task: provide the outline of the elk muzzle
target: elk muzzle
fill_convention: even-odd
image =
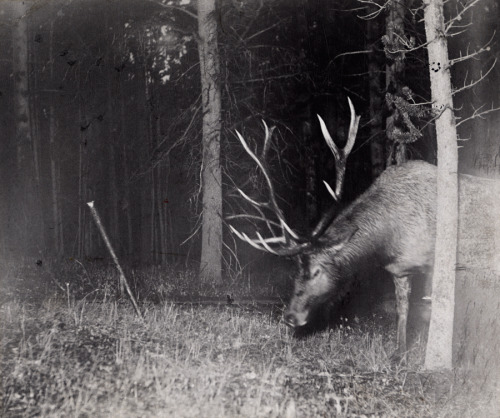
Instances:
[[[307,319],[309,312],[307,311],[296,312],[292,310],[289,308],[285,314],[284,319],[285,324],[293,328],[299,327],[303,326],[307,324]]]

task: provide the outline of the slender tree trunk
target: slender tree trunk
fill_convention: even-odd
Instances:
[[[53,104],[53,97],[50,95],[49,114],[49,142],[50,164],[52,211],[54,249],[57,255],[61,255],[63,246],[62,239],[62,220],[60,214],[58,195],[58,185],[56,155],[55,133],[56,129],[54,105]],[[53,30],[54,24],[52,21],[50,28],[49,47],[50,69],[50,79],[52,84],[54,80],[54,75],[53,60],[54,56],[53,45]]]
[[[202,133],[203,137],[202,142],[203,153],[202,158],[202,189],[203,193],[202,202],[203,207],[202,240],[200,271],[203,280],[218,283],[222,281],[222,192],[220,154],[221,126],[221,111],[220,68],[217,35],[216,7],[215,0],[198,1],[198,31],[200,40],[198,45],[200,62],[203,111]]]
[[[84,227],[83,220],[84,222],[83,213],[83,204],[84,200],[83,195],[83,180],[82,176],[83,174],[82,170],[83,160],[83,145],[80,137],[79,152],[78,175],[78,219],[77,242],[77,257],[81,258],[83,254],[83,236]]]
[[[150,172],[150,194],[151,198],[150,203],[151,203],[150,210],[150,248],[153,262],[156,264],[158,260],[158,249],[156,243],[157,242],[156,237],[155,219],[156,219],[155,213],[156,185],[154,169]]]
[[[164,224],[163,201],[163,187],[161,173],[161,164],[155,169],[156,173],[157,195],[158,197],[156,201],[158,216],[158,228],[157,226],[159,256],[158,261],[162,265],[165,261],[165,253],[166,251],[164,247],[164,230],[165,222]]]
[[[123,207],[126,212],[126,220],[127,242],[127,250],[129,256],[134,253],[133,235],[132,220],[132,210],[130,198],[130,183],[129,178],[130,174],[128,166],[128,157],[125,144],[124,143],[123,150],[123,166],[125,183],[124,186],[124,200]]]
[[[110,122],[109,150],[110,154],[109,169],[109,183],[111,202],[111,219],[110,238],[116,242],[119,242],[119,226],[118,203],[118,187],[117,180],[116,157],[116,146],[114,134],[114,126],[113,122]],[[108,116],[110,120],[113,119],[111,112]]]
[[[157,229],[156,228],[156,209],[155,204],[157,196],[157,185],[155,177],[155,169],[151,168],[149,175],[150,179],[149,183],[150,187],[150,222],[149,226],[150,232],[149,239],[150,237],[150,252],[153,263],[157,264],[158,260]],[[155,139],[153,122],[155,109],[156,107],[154,93],[150,87],[153,82],[147,67],[144,67],[144,70],[146,82],[146,89],[145,94],[146,102],[148,105],[147,116],[149,144],[149,152],[155,149]]]
[[[318,206],[317,197],[318,193],[317,188],[317,184],[316,159],[318,154],[317,151],[317,142],[313,141],[311,129],[311,121],[302,121],[302,137],[303,143],[308,151],[305,156],[306,186],[306,211],[307,223],[306,227],[312,227],[313,222],[317,222],[318,212]]]
[[[386,20],[386,37],[392,48],[396,48],[399,44],[398,38],[400,39],[404,37],[404,30],[405,0],[391,0],[388,4],[388,14]],[[386,91],[393,94],[400,96],[402,91],[402,81],[404,70],[404,55],[400,53],[392,53],[390,62],[386,66]],[[398,142],[394,137],[394,127],[396,116],[395,110],[392,110],[391,114],[386,120],[386,134],[389,141],[388,145],[390,149],[387,156],[387,166],[393,165],[393,161],[398,165],[406,161],[406,145]]]
[[[14,97],[14,112],[16,123],[16,171],[14,179],[15,191],[12,198],[14,215],[15,237],[17,241],[14,246],[21,250],[31,249],[31,244],[39,239],[31,230],[31,224],[34,214],[32,209],[33,191],[32,185],[34,173],[32,148],[31,121],[29,102],[28,59],[28,21],[27,16],[28,6],[27,2],[11,2],[14,9],[15,23],[12,40],[13,51]]]
[[[34,175],[34,183],[36,198],[32,201],[36,201],[36,205],[39,211],[36,218],[37,228],[35,235],[40,237],[38,248],[40,257],[46,250],[46,224],[44,214],[42,177],[41,173],[42,169],[42,147],[39,118],[40,112],[37,110],[42,107],[39,100],[39,72],[36,71],[38,63],[37,48],[29,48],[31,65],[30,72],[32,75],[29,85],[29,90],[36,93],[31,94],[30,105],[31,134],[33,147]]]
[[[369,90],[370,100],[369,104],[370,120],[370,135],[371,139],[370,146],[371,155],[372,177],[374,179],[380,175],[385,168],[385,133],[382,127],[382,111],[383,107],[381,73],[382,75],[382,58],[380,52],[376,47],[381,38],[379,18],[374,18],[367,21],[367,27],[368,41],[371,52],[368,57],[369,85]]]
[[[111,200],[110,204],[111,208],[110,219],[110,239],[118,244],[121,242],[119,234],[118,196],[116,153],[115,120],[113,94],[113,78],[111,73],[108,69],[107,91],[108,95],[107,102],[108,131],[109,151],[109,195]],[[125,294],[125,284],[122,276],[120,276],[118,284],[120,298]],[[115,247],[119,251],[122,249],[119,247]]]
[[[457,250],[458,210],[458,180],[457,176],[458,160],[457,135],[453,107],[452,92],[447,43],[444,32],[443,0],[424,0],[425,7],[424,14],[426,37],[428,43],[429,67],[433,107],[437,113],[436,123],[438,162],[437,195],[437,220],[436,243],[432,295],[432,311],[425,363],[426,369],[452,368],[452,347],[455,287],[455,274]]]
[[[178,260],[173,250],[174,248],[173,233],[173,225],[171,221],[171,214],[170,205],[168,201],[169,194],[170,176],[171,170],[170,157],[168,154],[166,157],[165,163],[166,169],[165,167],[164,184],[165,184],[163,198],[164,198],[164,202],[163,206],[164,210],[165,226],[164,230],[165,251],[168,253],[169,247],[172,254],[167,254],[166,254],[165,261],[168,261],[169,257],[174,263]]]
[[[58,237],[60,255],[62,256],[65,252],[64,230],[63,225],[64,225],[63,218],[63,214],[62,203],[59,198],[60,193],[61,189],[61,167],[58,163],[56,173],[56,187],[58,199],[58,229],[59,239]]]
[[[312,108],[313,104],[311,98],[308,103],[304,103],[305,109],[301,117],[300,128],[302,145],[306,151],[304,155],[304,159],[303,163],[305,174],[305,186],[306,190],[305,213],[306,229],[312,226],[317,220],[319,210],[317,198],[318,193],[317,188],[318,174],[316,169],[318,154],[318,141],[313,138],[312,133],[312,124],[317,122],[316,116],[313,113]],[[307,18],[308,6],[308,0],[294,0],[294,7],[295,13],[293,17],[293,28],[297,31],[297,35],[300,42],[301,53],[306,57],[307,51],[312,50],[312,54],[317,55],[315,52],[321,48],[321,38],[315,36],[314,41],[309,38],[309,24]],[[326,117],[323,113],[321,116]]]
[[[12,41],[13,45],[13,62],[14,84],[14,109],[16,117],[17,155],[17,166],[22,171],[29,157],[29,150],[31,146],[30,115],[29,109],[28,90],[28,29],[26,13],[27,13],[27,2],[13,2],[15,20],[15,24]]]
[[[151,226],[151,222],[153,215],[151,212],[151,181],[145,176],[140,179],[141,201],[140,200],[141,213],[141,262],[147,263],[152,261],[152,255],[153,248],[151,244],[152,239],[151,234],[152,230]],[[143,137],[145,132],[144,144],[148,144],[142,148],[146,151],[145,161],[152,148],[151,143],[152,139],[150,130],[148,100],[149,102],[149,86],[150,80],[146,63],[146,48],[143,42],[141,53],[144,60],[144,65],[142,69],[141,75],[138,79],[138,112],[145,115],[143,123],[139,127],[139,131]]]
[[[130,190],[131,186],[129,178],[130,174],[127,149],[126,122],[125,100],[123,80],[120,80],[120,122],[121,126],[120,131],[120,139],[123,146],[122,152],[123,172],[124,180],[123,185],[124,191],[122,195],[123,202],[121,207],[125,210],[126,224],[126,232],[127,254],[131,256],[134,252],[132,221],[132,210],[130,198]]]
[[[499,163],[500,153],[498,130],[500,123],[497,117],[483,117],[472,120],[471,140],[467,141],[465,146],[460,154],[460,166],[466,169],[468,173],[472,173],[482,176],[489,176],[499,178],[500,172],[500,167]],[[498,20],[500,4],[497,0],[482,0],[480,4],[472,8],[469,12],[474,24],[467,28],[467,44],[470,49],[476,49],[484,46],[494,34],[493,25],[494,15]],[[479,109],[487,103],[498,103],[498,86],[500,82],[500,74],[497,63],[495,70],[485,79],[475,85],[466,93],[466,99],[472,107],[467,110]],[[485,54],[481,54],[468,61],[469,80],[479,80],[492,64],[488,61],[494,57]],[[453,3],[449,3],[448,7],[453,8]],[[496,54],[498,58],[498,46]]]
[[[86,243],[85,239],[87,230],[86,215],[87,211],[84,205],[87,201],[86,197],[85,180],[86,173],[85,168],[86,158],[86,146],[85,133],[80,130],[79,135],[79,150],[78,173],[78,222],[77,243],[78,241],[77,250],[77,255],[80,259],[84,256],[86,249]],[[80,97],[78,100],[78,120],[81,124],[83,119],[82,104]],[[78,88],[81,92],[81,78],[79,75],[78,80]]]
[[[158,165],[156,169],[157,198],[158,224],[158,244],[160,253],[159,262],[162,264],[166,264],[167,260],[167,234],[165,198],[166,194],[165,192],[168,179],[164,174],[165,161],[161,161]],[[158,114],[155,125],[157,142],[161,136],[161,120]]]

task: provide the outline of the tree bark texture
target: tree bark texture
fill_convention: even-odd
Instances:
[[[432,313],[425,362],[426,369],[452,368],[452,345],[454,310],[456,257],[457,252],[458,210],[458,179],[457,175],[458,159],[457,136],[453,107],[452,92],[447,43],[444,32],[443,0],[424,0],[425,8],[424,14],[426,37],[428,44],[429,65],[432,102],[437,115],[436,122],[438,168],[437,189],[437,223],[435,257],[432,293]]]
[[[222,248],[222,192],[220,154],[221,122],[221,113],[220,68],[217,38],[217,24],[215,12],[216,8],[215,0],[204,0],[198,2],[198,9],[199,51],[201,78],[203,115],[202,128],[202,203],[203,207],[201,260],[200,269],[202,280],[217,282],[221,282],[222,278],[221,252]]]
[[[367,21],[367,30],[369,46],[371,52],[368,57],[369,85],[370,103],[369,101],[370,119],[370,135],[371,139],[370,146],[372,173],[373,180],[380,175],[385,168],[385,133],[382,127],[382,111],[383,107],[381,75],[382,74],[383,58],[380,53],[376,48],[377,42],[380,42],[380,25],[378,19],[374,18]]]
[[[392,46],[399,45],[398,38],[404,38],[404,18],[406,6],[404,0],[391,0],[388,4],[388,14],[386,20],[386,36]],[[391,53],[392,59],[386,66],[386,91],[393,94],[400,96],[402,89],[402,81],[404,70],[404,55],[400,53]],[[387,157],[387,166],[392,165],[393,161],[398,165],[406,161],[406,145],[398,142],[394,139],[395,110],[386,118],[386,132],[388,140],[389,151]]]
[[[57,160],[56,151],[56,119],[53,101],[54,100],[53,95],[50,96],[49,113],[49,142],[51,183],[52,213],[54,240],[54,248],[57,255],[61,255],[64,249],[62,229],[62,224],[59,195],[58,168],[56,158]],[[53,58],[53,42],[54,22],[52,22],[50,29],[50,39],[49,56]],[[51,83],[54,83],[54,61],[51,59],[50,66],[50,75]]]
[[[14,25],[12,37],[13,55],[14,95],[14,111],[16,127],[16,166],[14,194],[11,199],[13,205],[15,216],[11,223],[12,231],[8,231],[15,243],[14,247],[21,251],[29,247],[34,243],[38,242],[38,237],[34,236],[30,223],[34,220],[33,202],[34,190],[33,186],[34,178],[34,169],[30,118],[28,68],[28,21],[27,17],[28,7],[27,2],[12,2],[14,14]]]

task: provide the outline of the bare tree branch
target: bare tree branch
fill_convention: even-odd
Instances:
[[[468,121],[479,117],[480,118],[484,119],[484,115],[500,110],[500,107],[488,109],[489,110],[480,111],[484,106],[484,105],[476,109],[475,108],[473,114],[465,119],[461,120],[461,121],[456,123],[457,127],[464,123]]]
[[[445,29],[444,33],[447,34],[450,29],[454,26],[455,22],[457,22],[461,21],[465,12],[476,5],[480,0],[474,0],[470,3],[465,5],[460,4],[464,7],[459,11],[455,17],[449,20],[445,25]]]
[[[199,19],[198,18],[197,14],[190,11],[185,8],[174,5],[172,5],[166,4],[161,1],[153,0],[149,0],[156,4],[166,9],[171,9],[180,11],[189,16],[195,19]]]
[[[278,26],[282,24],[283,20],[281,20],[277,22],[269,27],[263,29],[253,34],[247,38],[243,39],[247,42],[256,37]]]
[[[368,20],[373,19],[377,17],[384,11],[385,11],[386,7],[390,2],[392,0],[386,0],[384,4],[381,5],[372,0],[358,0],[359,3],[366,4],[370,6],[375,6],[376,10],[364,16],[357,15],[357,17],[363,20]]]
[[[460,88],[453,91],[452,94],[454,95],[465,90],[470,88],[482,81],[483,79],[487,77],[490,72],[492,71],[496,64],[497,60],[496,57],[492,65],[484,75],[483,75],[481,71],[481,75],[480,78]]]
[[[363,54],[367,54],[372,52],[372,50],[361,50],[359,51],[354,51],[342,53],[334,57],[332,61],[334,61],[338,58],[343,56],[352,55]]]

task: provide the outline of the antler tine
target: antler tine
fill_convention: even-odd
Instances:
[[[266,204],[258,202],[251,198],[239,188],[236,188],[243,198],[250,202],[251,204],[255,206],[260,207],[266,206]]]
[[[239,239],[246,242],[255,248],[263,251],[267,251],[266,249],[260,246],[253,240],[248,237],[245,233],[241,233],[235,229],[232,225],[229,225],[231,232],[235,234]]]
[[[257,233],[256,233],[259,240],[259,241],[264,248],[266,250],[271,253],[275,255],[278,255],[278,253],[268,245],[266,241],[261,235],[258,231]]]
[[[259,250],[263,251],[267,251],[265,248],[259,245],[253,240],[248,237],[245,233],[242,233],[243,237],[243,240],[249,244],[253,247]]]
[[[262,120],[265,130],[265,135],[264,146],[261,155],[261,157],[265,162],[267,154],[269,150],[271,142],[270,141],[271,138],[275,128],[277,127],[273,126],[269,129],[265,121],[263,120]]]
[[[240,239],[244,241],[245,241],[245,240],[242,234],[238,231],[231,225],[229,225],[229,227],[232,233],[233,233]]]
[[[282,223],[277,224],[274,222],[267,219],[260,208],[269,206],[267,205],[269,204],[258,202],[251,198],[239,188],[236,188],[243,198],[250,202],[261,215],[267,226],[274,238],[274,232],[270,225],[272,224],[280,227],[283,229]]]
[[[307,242],[291,247],[282,248],[278,249],[274,249],[269,246],[269,243],[285,242],[285,238],[281,237],[283,241],[279,241],[273,238],[269,239],[264,239],[258,231],[257,234],[258,240],[253,240],[248,237],[245,233],[240,233],[231,226],[231,230],[241,239],[249,244],[253,247],[262,251],[266,251],[278,256],[291,256],[296,255],[303,252],[312,246],[311,242]]]
[[[269,128],[263,120],[265,135],[264,146],[260,160],[250,148],[241,134],[236,130],[237,136],[246,151],[255,162],[264,176],[269,192],[269,203],[260,203],[251,198],[241,190],[237,188],[242,197],[252,204],[256,210],[260,213],[262,221],[265,221],[273,236],[269,238],[263,238],[259,232],[256,233],[257,239],[250,239],[245,233],[237,231],[233,226],[229,225],[231,232],[235,234],[239,239],[246,242],[256,249],[280,256],[292,256],[301,253],[309,248],[313,244],[309,241],[303,241],[288,225],[285,220],[282,212],[277,203],[275,192],[267,167],[266,160],[266,155],[270,147],[271,139],[274,127]],[[262,208],[266,207],[274,211],[279,223],[268,220],[264,215]],[[275,236],[271,225],[280,225],[282,232],[282,236]],[[279,244],[281,246],[271,247],[272,244]]]
[[[348,138],[346,144],[344,148],[345,156],[347,158],[353,148],[358,129],[360,119],[360,115],[356,115],[354,107],[350,97],[347,97],[351,115],[350,125],[349,129]]]
[[[320,125],[323,136],[325,140],[325,141],[334,155],[335,160],[337,160],[341,159],[341,156],[342,150],[337,147],[330,134],[323,119],[322,119],[320,115],[317,115]]]
[[[338,198],[335,192],[327,182],[323,180],[323,182],[328,191],[333,198],[334,200],[338,202]]]
[[[245,150],[256,163],[264,176],[269,190],[270,205],[275,214],[278,218],[284,232],[286,231],[291,236],[295,239],[300,239],[297,235],[288,225],[285,220],[281,210],[278,205],[275,197],[275,193],[274,188],[266,167],[265,162],[261,161],[250,148],[240,133],[237,130],[236,133]],[[272,133],[273,127],[270,131],[264,121],[265,132],[266,130],[265,147],[269,145],[269,140]]]
[[[353,148],[360,120],[360,116],[356,114],[351,98],[347,97],[351,116],[349,130],[346,143],[343,149],[341,149],[335,144],[330,135],[323,120],[318,116],[322,132],[325,140],[334,155],[336,171],[336,179],[335,190],[325,181],[323,181],[328,191],[337,203],[341,198],[345,173],[347,159]],[[322,234],[331,222],[337,211],[335,207],[331,207],[324,215],[314,229],[311,235],[313,240]]]
[[[247,234],[241,233],[235,229],[232,225],[229,225],[231,232],[235,234],[239,239],[248,243],[253,247],[262,251],[266,251],[271,253],[275,255],[280,255],[280,251],[275,250],[270,247],[269,244],[280,243],[285,243],[286,240],[285,237],[274,237],[266,239],[263,238],[260,233],[257,232],[257,240],[250,239]]]
[[[345,173],[347,157],[348,157],[353,148],[360,120],[360,116],[356,115],[354,107],[350,98],[348,96],[348,102],[350,110],[351,116],[349,130],[346,144],[343,149],[339,148],[335,143],[330,135],[325,123],[322,118],[318,115],[317,116],[319,120],[322,133],[327,144],[334,155],[336,171],[336,178],[335,191],[325,182],[326,185],[329,192],[336,201],[339,201],[341,197]]]
[[[242,219],[247,219],[257,221],[262,221],[270,224],[276,227],[280,227],[282,226],[278,223],[268,219],[262,216],[243,214],[240,214],[236,215],[229,215],[224,218],[225,220]]]

